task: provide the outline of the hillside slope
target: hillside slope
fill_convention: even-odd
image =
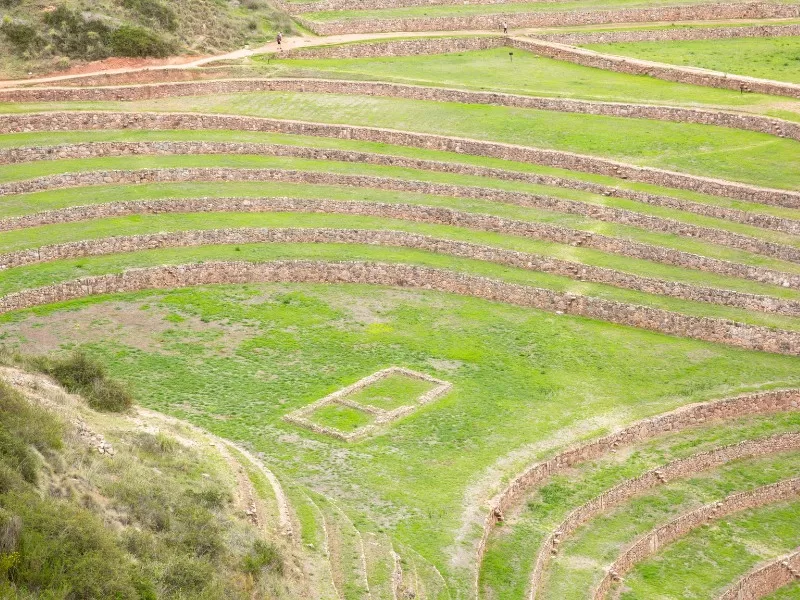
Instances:
[[[129,599],[174,598],[225,599],[289,598],[301,595],[291,577],[303,570],[285,539],[277,530],[273,512],[265,495],[251,482],[249,472],[222,443],[193,428],[146,411],[130,409],[122,413],[96,412],[81,397],[68,394],[46,377],[3,365],[0,369],[0,598],[108,598]],[[53,373],[71,386],[93,367],[91,361],[69,360],[56,364]],[[90,403],[108,408],[108,394],[90,392]],[[101,377],[97,389],[110,386],[112,397],[119,396],[120,387]]]
[[[161,58],[176,54],[209,54],[264,42],[280,30],[289,31],[292,23],[286,15],[274,9],[264,0],[92,0],[67,0],[59,3],[46,0],[0,0],[0,77],[19,77],[31,72],[46,72],[68,68],[77,62],[99,60],[115,56]]]

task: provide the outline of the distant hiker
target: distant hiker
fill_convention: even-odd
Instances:
[[[283,37],[281,32],[279,32],[276,38],[279,49],[282,49],[281,46],[282,41]]]
[[[508,24],[505,22],[503,22],[502,25],[503,33],[506,34],[508,33]]]

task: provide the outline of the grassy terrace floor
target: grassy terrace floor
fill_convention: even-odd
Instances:
[[[773,560],[794,550],[800,537],[800,522],[796,517],[800,502],[793,502],[745,512],[701,530],[697,530],[639,566],[625,578],[623,600],[629,600],[659,597],[679,599],[715,597],[744,574],[768,560]]]
[[[724,39],[718,40],[698,40],[674,42],[647,42],[600,44],[587,45],[586,47],[597,51],[680,65],[699,67],[730,73],[783,81],[800,84],[800,37],[778,37],[776,38]]]
[[[174,197],[236,196],[247,197],[275,196],[353,200],[352,188],[343,187],[264,183],[178,183],[129,186],[103,186],[62,190],[7,197],[7,201],[18,215],[40,210],[117,201],[145,199],[168,199]],[[797,300],[799,294],[792,289],[675,267],[579,247],[470,230],[467,240],[527,252],[542,254],[586,264],[616,269],[647,277],[655,277],[703,286],[716,287]],[[457,208],[463,211],[485,213],[524,219],[529,216],[529,209],[519,209],[477,201],[451,200],[405,193],[399,198],[406,203]],[[193,218],[206,228],[209,223],[253,226],[257,224],[280,223],[295,225],[298,221],[287,222],[280,216],[255,216],[251,212],[246,216],[201,215]],[[427,226],[398,221],[382,220],[393,229],[432,233],[442,238],[459,239],[457,228]],[[165,228],[171,220],[180,219],[181,227],[188,227],[192,222],[186,217],[173,216],[151,221],[136,216],[125,220],[126,233],[146,233],[149,222]],[[398,201],[397,193],[365,189],[360,191],[357,199],[390,203]],[[101,225],[83,224],[76,230],[83,239],[99,234],[110,235]],[[30,246],[29,235],[22,233],[27,241],[16,248]],[[14,245],[15,236],[1,238]],[[327,220],[327,224],[343,222]]]
[[[539,489],[531,493],[517,511],[507,515],[504,525],[494,528],[481,573],[481,586],[485,596],[506,600],[522,598],[527,588],[531,569],[542,540],[561,522],[568,512],[617,484],[671,461],[744,440],[768,437],[780,433],[796,431],[800,423],[800,418],[795,413],[775,416],[750,418],[725,423],[724,427],[704,427],[662,437],[616,454],[577,467],[568,474],[554,476]]]
[[[268,143],[315,148],[328,148],[372,153],[494,168],[533,174],[546,175],[616,187],[621,189],[639,191],[752,212],[758,212],[788,219],[800,219],[800,210],[753,203],[677,189],[663,187],[605,176],[544,166],[455,153],[376,143],[330,138],[236,131],[152,131],[136,130],[116,131],[97,131],[59,132],[56,137],[50,132],[0,135],[0,149],[27,146],[50,146],[59,144],[119,141],[210,141]],[[7,197],[0,206],[0,216],[10,216],[29,209],[11,201]],[[570,198],[591,198],[592,194],[573,196],[568,190],[542,186],[542,192]]]
[[[138,102],[0,104],[0,112],[20,112],[66,110],[103,110],[219,113],[306,120],[313,115],[313,121],[388,128],[512,143],[602,156],[641,165],[682,171],[772,187],[800,189],[800,170],[785,168],[791,164],[800,163],[800,143],[764,134],[712,126],[659,122],[638,119],[585,115],[481,105],[467,105],[351,95],[298,93],[252,93],[248,94],[190,97]]]
[[[630,200],[609,198],[601,195],[553,187],[472,176],[342,162],[245,155],[205,155],[177,156],[138,156],[34,162],[0,166],[0,182],[25,180],[48,175],[108,170],[132,170],[153,168],[222,167],[247,169],[264,168],[305,171],[317,173],[334,173],[388,177],[400,181],[419,181],[560,197],[586,204],[608,206],[673,220],[693,225],[723,230],[789,246],[800,247],[800,237],[783,233],[673,209],[654,206]],[[531,219],[604,234],[629,238],[644,242],[678,247],[684,250],[762,265],[791,270],[792,266],[760,256],[675,235],[652,232],[635,227],[597,220],[579,215],[534,208],[523,208]],[[495,205],[513,212],[521,207],[492,200],[483,202],[492,210]],[[460,200],[456,200],[452,207],[458,208]]]
[[[359,79],[476,90],[487,90],[516,94],[618,102],[662,104],[681,106],[699,106],[769,114],[792,120],[800,120],[800,101],[757,94],[742,94],[733,91],[664,81],[659,79],[602,70],[544,57],[520,49],[499,48],[486,50],[436,55],[342,59],[282,59],[278,57],[255,57],[255,62],[275,76]],[[515,54],[512,63],[509,54],[512,50]]]
[[[577,0],[562,2],[538,2],[483,5],[441,5],[406,7],[376,10],[320,11],[302,15],[307,19],[320,22],[336,20],[399,18],[468,16],[473,15],[572,11],[583,10],[606,10],[636,8],[647,8],[669,6],[709,4],[713,0],[603,0],[599,2],[595,0]],[[773,2],[777,4],[791,4],[790,0]],[[748,0],[731,0],[732,4],[745,2]]]
[[[129,382],[143,405],[186,418],[228,438],[242,440],[267,453],[267,461],[281,477],[333,494],[363,532],[382,530],[435,564],[455,589],[468,589],[468,577],[449,563],[449,552],[458,537],[467,487],[512,450],[522,450],[503,468],[512,471],[532,457],[580,438],[592,437],[638,418],[691,402],[759,389],[800,385],[796,358],[750,352],[444,294],[359,286],[249,285],[159,291],[83,300],[3,317],[6,344],[40,352],[80,343],[107,363],[113,374]],[[452,393],[390,426],[386,433],[351,445],[303,431],[281,421],[283,415],[388,365],[401,365],[454,382]]]
[[[602,575],[604,567],[612,562],[636,538],[684,513],[732,494],[773,483],[797,475],[796,466],[800,453],[795,452],[755,459],[737,461],[687,480],[672,482],[606,513],[590,522],[564,542],[557,557],[552,560],[541,597],[550,600],[574,600],[587,597]],[[661,583],[665,597],[675,597],[675,592],[684,588],[684,598],[714,598],[713,585],[703,593],[703,586],[714,580],[730,580],[731,571],[743,574],[754,564],[741,556],[725,569],[720,567],[732,553],[730,549],[717,557],[719,571],[713,576],[691,577],[701,572],[685,566],[687,577],[675,573],[669,585],[662,576]],[[753,542],[759,542],[758,533],[768,540],[781,532],[784,540],[777,555],[787,551],[785,539],[800,535],[800,522],[788,515],[797,510],[800,503],[794,503],[787,516],[785,504],[782,511],[774,510],[771,518],[764,518],[763,530],[757,533]],[[677,554],[685,552],[683,565],[697,565],[705,554],[693,552],[677,541]],[[650,598],[653,590],[640,585],[639,593],[628,598]],[[650,563],[668,569],[671,565],[660,560],[663,555],[659,554]],[[735,529],[735,523],[743,516],[735,514],[725,519]],[[643,563],[641,574],[652,573]],[[663,554],[669,555],[672,548],[668,547]],[[716,570],[711,565],[705,564],[709,571]],[[708,550],[714,557],[713,544]]]
[[[682,300],[598,284],[579,282],[565,277],[497,265],[493,263],[452,257],[413,249],[334,244],[244,244],[237,246],[206,246],[194,248],[170,248],[132,253],[64,260],[9,269],[0,283],[0,293],[5,294],[24,289],[43,286],[85,276],[118,273],[130,268],[191,263],[201,261],[224,260],[247,260],[256,261],[302,259],[335,261],[340,260],[370,261],[418,265],[460,272],[525,285],[655,307],[697,316],[725,318],[757,325],[800,331],[800,319],[710,304]]]

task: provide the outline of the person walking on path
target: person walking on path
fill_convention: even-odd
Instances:
[[[282,32],[278,32],[276,39],[279,50],[282,50],[281,44],[283,39]]]
[[[502,23],[503,34],[508,34],[508,24],[505,22]]]

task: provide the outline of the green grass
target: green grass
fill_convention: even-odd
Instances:
[[[595,436],[630,421],[695,401],[800,384],[796,357],[755,353],[586,320],[427,291],[401,291],[370,286],[252,285],[169,290],[90,299],[22,313],[2,325],[9,346],[27,339],[41,350],[86,339],[85,351],[107,363],[110,374],[127,382],[142,405],[186,418],[223,436],[250,443],[281,477],[334,493],[343,505],[426,557],[459,589],[467,589],[469,578],[450,566],[448,552],[461,525],[465,488],[516,449],[515,465],[506,465],[509,474],[530,457],[529,443],[553,451],[581,437]],[[450,395],[389,426],[386,433],[349,445],[282,422],[282,416],[389,364],[423,371],[455,383]],[[167,314],[178,314],[186,321],[153,328]],[[28,337],[44,326],[51,336],[46,344]],[[88,339],[72,326],[86,322]]]
[[[538,194],[554,191],[558,192],[557,188],[514,182],[499,181],[486,178],[360,164],[253,156],[200,156],[133,157],[47,161],[0,167],[0,181],[59,173],[122,169],[208,167],[296,169],[351,174],[360,174],[409,180],[492,188]],[[657,245],[726,260],[792,272],[800,270],[796,264],[675,234],[655,232],[626,225],[596,220],[579,215],[498,203],[489,201],[482,203],[494,214],[498,209],[526,215],[525,219]],[[791,246],[800,246],[800,238],[793,236],[669,209],[664,209],[626,200],[606,202],[602,196],[580,192],[559,193],[575,200],[601,204],[606,203],[668,218],[678,218],[689,223],[720,228]],[[9,233],[12,238],[25,232]],[[455,206],[460,206],[463,200],[455,200]]]
[[[614,117],[575,114],[485,105],[474,105],[351,95],[302,93],[248,93],[239,94],[174,98],[137,102],[1,104],[0,112],[18,112],[68,110],[106,110],[223,113],[389,128],[518,144],[597,155],[642,165],[676,170],[772,187],[800,189],[800,171],[786,167],[800,161],[800,143],[770,135],[713,126],[662,122]]]
[[[591,521],[561,545],[559,555],[551,561],[543,589],[542,598],[570,600],[585,597],[602,576],[603,567],[609,564],[632,542],[639,536],[687,511],[721,499],[729,495],[796,476],[796,466],[800,453],[794,452],[769,457],[737,461],[725,465],[716,470],[685,480],[670,483],[647,494],[636,498]],[[681,565],[698,564],[701,554],[690,554]],[[688,582],[676,574],[672,590],[680,590]],[[686,578],[699,587],[708,577],[703,578]],[[678,597],[708,597],[714,594],[693,595],[684,590],[687,595]],[[649,594],[637,595],[638,599],[652,597],[652,588]],[[737,519],[736,514],[728,519]]]
[[[34,207],[44,210],[76,205],[140,199],[162,199],[178,196],[226,196],[257,197],[261,194],[281,196],[353,200],[352,188],[266,183],[187,183],[79,188],[7,197],[4,207],[15,212]],[[625,271],[648,277],[652,276],[704,286],[717,287],[785,298],[799,298],[798,293],[792,289],[666,265],[569,245],[470,230],[469,240],[529,252],[549,255],[568,260]],[[118,225],[123,225],[127,234],[187,229],[193,227],[208,228],[208,216],[172,215],[150,216],[138,215],[117,220],[84,222],[79,227],[55,225],[36,229],[39,233],[35,244],[119,235]],[[530,217],[528,210],[478,201],[454,200],[406,193],[401,200],[412,205],[443,206],[471,212],[480,212],[524,220]],[[240,226],[294,226],[300,222],[275,214],[226,215],[217,213],[213,218],[217,225]],[[394,229],[413,230],[450,238],[453,230],[442,226],[407,223],[402,221],[381,220]],[[31,237],[24,231],[0,235],[8,250],[33,247]],[[334,216],[325,217],[306,215],[301,217],[305,223],[334,223],[337,218],[347,227],[368,222],[362,218]],[[392,203],[398,200],[395,192],[363,189],[358,199]]]
[[[386,410],[392,410],[402,406],[414,405],[420,396],[435,386],[430,382],[415,378],[399,373],[394,373],[358,391],[348,395],[347,398],[360,404],[367,405]]]
[[[330,404],[321,407],[313,411],[309,418],[313,422],[325,427],[328,427],[339,430],[345,433],[349,433],[370,424],[374,421],[374,417],[368,413],[350,407],[337,404]]]
[[[338,244],[277,244],[206,246],[194,248],[173,248],[58,261],[9,270],[0,282],[0,293],[7,293],[87,276],[121,272],[129,268],[190,263],[213,260],[249,260],[253,261],[301,259],[330,261],[345,260],[368,261],[425,266],[491,278],[497,280],[553,290],[558,292],[584,295],[664,309],[699,317],[723,318],[750,324],[790,330],[800,330],[800,318],[751,311],[713,304],[693,302],[602,285],[575,281],[565,277],[508,267],[476,260],[464,259],[412,249]]]
[[[520,503],[520,510],[506,515],[506,523],[495,528],[489,540],[481,571],[481,584],[486,596],[504,600],[518,599],[525,594],[536,554],[543,540],[566,516],[571,510],[625,480],[637,477],[649,470],[674,460],[748,439],[763,438],[788,431],[795,431],[800,424],[800,415],[795,413],[758,417],[749,417],[725,422],[723,426],[702,427],[664,436],[634,446],[622,456],[611,454],[594,461],[579,465],[568,474],[553,476],[540,488],[530,493],[525,501]]]
[[[772,594],[766,597],[765,600],[795,600],[800,597],[800,583],[793,583],[784,587]]]
[[[746,573],[763,562],[777,558],[795,549],[800,539],[800,522],[797,518],[800,502],[791,502],[744,512],[693,532],[665,549],[655,557],[643,562],[625,578],[625,590],[621,596],[623,600],[646,599],[695,599],[716,597],[727,587]]]
[[[270,66],[279,66],[278,76],[362,79],[476,90],[487,90],[517,94],[621,102],[662,103],[693,106],[702,105],[757,112],[779,111],[787,118],[800,120],[800,103],[758,94],[742,94],[733,91],[669,82],[644,76],[631,75],[582,66],[541,56],[520,49],[498,48],[486,50],[436,55],[347,59],[269,59]],[[266,63],[266,58],[255,58],[259,64]],[[511,50],[514,54],[512,63],[509,56]]]
[[[596,44],[585,46],[597,51],[680,65],[700,67],[724,72],[761,78],[800,83],[800,37],[770,37],[766,38],[752,38],[709,40]]]
[[[403,7],[378,10],[321,11],[302,15],[308,20],[322,22],[336,20],[365,19],[393,19],[423,17],[452,17],[491,14],[502,14],[569,11],[580,10],[604,10],[618,8],[645,8],[691,4],[705,4],[710,2],[702,0],[605,0],[601,2],[594,0],[573,0],[573,1],[553,3],[518,3],[483,5],[443,5]]]

